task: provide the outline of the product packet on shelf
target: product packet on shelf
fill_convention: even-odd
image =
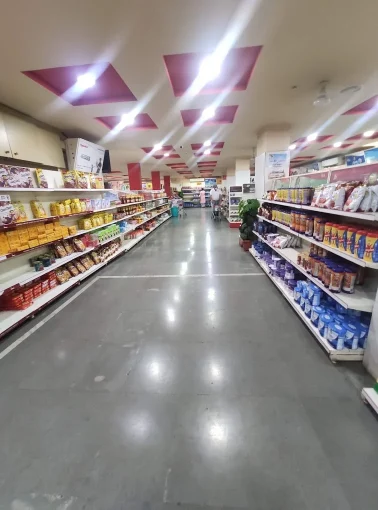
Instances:
[[[43,169],[36,169],[36,177],[38,186],[41,188],[47,189],[48,187],[48,183]]]
[[[8,167],[6,166],[0,165],[0,187],[9,187],[8,184],[9,174]]]
[[[75,171],[71,170],[66,171],[62,170],[61,172],[63,180],[64,186],[64,188],[70,188],[74,189],[77,188]]]
[[[9,195],[0,195],[0,226],[3,225],[8,225],[16,222],[16,212],[12,203]]]
[[[84,172],[82,172],[76,171],[76,177],[77,187],[80,189],[87,189],[89,188],[88,177],[86,173]]]
[[[355,187],[350,195],[347,199],[344,206],[344,211],[351,212],[356,212],[358,209],[365,195],[366,190],[366,186],[360,185],[362,186],[359,186]]]
[[[20,167],[15,167],[9,166],[8,169],[9,174],[8,181],[8,187],[17,188],[33,188],[33,182],[31,170],[30,168]]]
[[[46,218],[47,216],[46,212],[42,203],[42,202],[36,200],[32,200],[31,199],[30,204],[34,218]]]
[[[13,202],[14,210],[15,210],[16,220],[14,220],[18,223],[24,222],[28,220],[24,205],[19,201],[14,201],[16,202]]]

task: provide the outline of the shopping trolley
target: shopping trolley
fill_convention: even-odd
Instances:
[[[213,220],[216,221],[221,221],[220,206],[220,200],[213,202],[212,217]]]

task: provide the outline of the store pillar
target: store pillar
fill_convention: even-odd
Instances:
[[[235,170],[233,169],[228,169],[227,172],[226,181],[226,185],[229,190],[230,186],[235,186],[236,184]]]
[[[139,163],[129,163],[128,165],[127,163],[129,179],[130,190],[135,190],[133,191],[142,190],[141,168]]]
[[[161,189],[160,178],[160,171],[151,171],[152,189],[155,190],[159,190]]]
[[[235,162],[235,185],[237,186],[241,186],[244,184],[249,184],[250,182],[250,161],[249,159],[245,160],[241,160],[237,159]]]
[[[287,150],[290,143],[290,135],[289,131],[286,127],[285,129],[276,129],[266,130],[260,133],[257,142],[255,164],[255,173],[256,195],[258,199],[261,199],[263,193],[270,189],[273,179],[289,175],[290,159],[290,152]]]
[[[170,176],[164,176],[164,189],[167,196],[171,196],[171,185]]]

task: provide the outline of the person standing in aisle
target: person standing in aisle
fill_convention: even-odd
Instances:
[[[201,208],[204,208],[206,203],[206,197],[204,188],[202,188],[200,192],[200,200]]]
[[[215,206],[218,205],[219,205],[220,199],[220,192],[218,189],[216,183],[211,190],[210,193],[210,197],[212,205],[212,210],[214,211]]]

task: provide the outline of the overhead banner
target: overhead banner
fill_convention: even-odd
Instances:
[[[265,173],[265,179],[273,179],[285,177],[289,175],[290,157],[289,151],[281,151],[277,152],[269,152],[266,154]]]
[[[105,150],[104,148],[98,145],[79,138],[74,139],[66,139],[66,145],[68,162],[70,170],[76,170],[89,173],[101,174],[103,165]]]

